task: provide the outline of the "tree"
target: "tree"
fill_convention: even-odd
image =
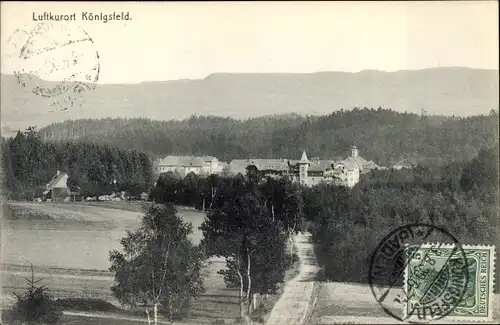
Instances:
[[[45,285],[39,286],[37,285],[42,279],[35,280],[33,265],[31,263],[31,279],[26,278],[29,286],[23,294],[14,293],[17,300],[13,307],[3,315],[5,321],[9,321],[10,324],[34,324],[57,324],[59,323],[62,312],[60,308],[56,303],[50,293],[49,289],[44,286]]]
[[[284,242],[280,229],[277,224],[273,222],[262,198],[256,195],[255,188],[249,186],[244,194],[231,199],[227,198],[224,204],[209,211],[205,220],[201,227],[204,235],[204,244],[207,249],[208,254],[226,258],[228,270],[221,271],[228,286],[239,286],[240,310],[240,318],[248,323],[252,310],[252,301],[256,293],[271,293],[275,288],[277,283],[282,282],[284,278],[284,271],[287,266],[284,260],[285,253]],[[278,267],[272,268],[277,263]]]
[[[293,235],[294,235],[303,229],[304,219],[304,199],[301,186],[297,183],[294,183],[285,177],[283,177],[277,180],[271,177],[267,177],[260,185],[260,192],[263,196],[273,221],[274,222],[285,232],[291,247],[293,246]],[[290,248],[290,256],[292,259],[292,251]]]
[[[496,147],[488,148],[483,148],[473,160],[468,164],[464,168],[460,182],[463,190],[468,191],[472,189],[476,186],[484,191],[491,191],[496,189],[498,192],[498,148],[498,144]]]
[[[201,191],[202,199],[202,210],[204,211],[207,209],[211,209],[215,200],[215,198],[217,194],[217,188],[220,181],[219,176],[215,174],[212,174],[203,180],[203,186]]]
[[[160,203],[177,203],[177,193],[180,188],[181,181],[177,174],[170,171],[169,172],[161,174],[158,179],[155,187],[152,191],[152,195],[155,202]]]
[[[19,131],[14,138],[2,139],[2,158],[6,176],[5,180],[6,192],[10,197],[17,199],[32,199],[35,195],[39,196],[37,189],[50,181],[57,169],[68,173],[70,177],[70,187],[80,187],[83,194],[93,196],[105,194],[115,189],[111,186],[116,178],[120,190],[131,192],[133,196],[150,189],[152,178],[152,167],[147,155],[128,150],[122,150],[80,142],[67,142],[53,143],[44,141],[38,134],[35,128],[31,127],[24,132]]]
[[[183,192],[182,190],[183,198],[182,205],[192,206],[196,207],[199,206],[199,202],[201,194],[200,193],[201,184],[200,177],[196,174],[190,171],[184,178],[182,182]]]
[[[203,251],[189,241],[188,236],[192,231],[192,225],[184,222],[177,214],[173,205],[156,205],[145,206],[145,212],[139,229],[134,232],[128,231],[126,236],[121,240],[124,252],[110,251],[111,271],[115,273],[115,284],[112,288],[112,292],[122,304],[135,307],[140,305],[144,307],[150,323],[150,310],[152,306],[154,323],[157,324],[158,313],[164,314],[172,323],[175,318],[180,318],[186,315],[192,299],[198,296],[203,291],[201,273],[203,265]]]

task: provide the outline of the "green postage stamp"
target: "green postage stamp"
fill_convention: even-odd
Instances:
[[[404,307],[404,319],[411,322],[427,322],[440,319],[447,321],[476,322],[492,321],[493,291],[495,276],[495,246],[473,246],[469,245],[459,246],[452,244],[425,244],[419,247],[407,247],[407,262],[405,267],[404,290],[406,297]]]

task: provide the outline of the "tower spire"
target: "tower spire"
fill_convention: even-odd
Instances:
[[[305,150],[304,150],[302,154],[302,156],[300,162],[308,162],[308,160]]]
[[[299,180],[301,184],[306,185],[308,184],[308,172],[309,162],[305,151],[304,149],[301,159],[298,164],[299,166]]]

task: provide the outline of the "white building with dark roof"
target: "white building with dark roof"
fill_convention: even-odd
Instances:
[[[69,177],[66,172],[60,172],[59,169],[47,185],[46,183],[46,188],[43,194],[44,199],[51,199],[55,202],[61,202],[67,199],[71,193],[67,183]]]
[[[210,156],[174,156],[171,155],[159,160],[157,165],[158,173],[177,172],[183,177],[191,172],[192,172],[198,175],[206,175],[217,174],[222,172],[223,165],[217,158]]]
[[[332,172],[331,177],[331,181],[336,184],[343,185],[351,188],[355,186],[359,181],[360,173],[360,169],[358,165],[355,160],[351,159],[353,157],[348,157],[343,160],[336,163]]]
[[[336,159],[328,160],[321,160],[318,158],[313,158],[309,160],[305,151],[302,154],[301,160],[297,162],[291,161],[291,166],[297,165],[299,170],[298,179],[301,184],[308,186],[313,186],[318,184],[322,182],[328,182],[332,178],[334,167],[337,161]]]

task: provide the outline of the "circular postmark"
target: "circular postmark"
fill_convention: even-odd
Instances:
[[[39,22],[33,25],[17,30],[10,36],[8,43],[9,48],[5,56],[10,69],[13,70],[19,84],[33,93],[44,98],[52,99],[51,107],[57,106],[64,110],[75,105],[83,100],[82,93],[95,89],[99,76],[100,69],[98,53],[90,36],[82,29],[74,23],[48,22]]]
[[[384,311],[394,318],[402,322],[425,323],[445,317],[453,311],[460,303],[467,289],[469,278],[468,262],[464,250],[455,237],[441,227],[425,224],[411,224],[397,228],[385,236],[372,254],[368,277],[371,290],[376,300]]]

